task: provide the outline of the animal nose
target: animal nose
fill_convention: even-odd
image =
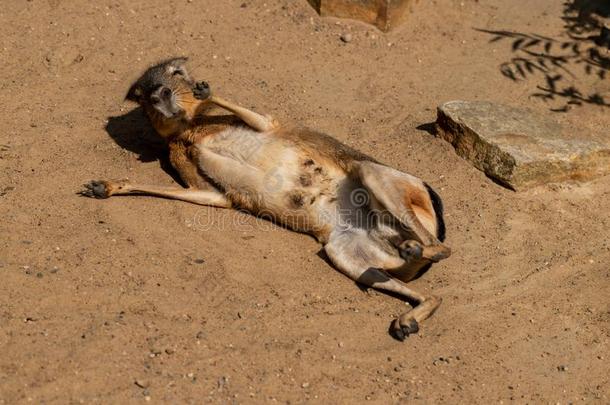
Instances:
[[[161,90],[161,93],[160,93],[163,99],[169,99],[171,96],[172,92],[169,88],[165,87]]]

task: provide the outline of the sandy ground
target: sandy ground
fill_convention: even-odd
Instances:
[[[408,23],[387,35],[358,22],[319,18],[304,0],[117,0],[85,1],[5,0],[0,7],[1,91],[0,156],[0,404],[100,402],[104,403],[181,402],[290,403],[422,402],[610,403],[610,270],[610,177],[583,184],[549,185],[518,194],[497,186],[427,131],[438,104],[452,99],[489,100],[527,107],[556,118],[577,133],[607,139],[610,108],[593,103],[571,105],[567,113],[550,112],[565,105],[563,97],[547,101],[532,95],[545,79],[537,73],[512,82],[501,74],[500,66],[515,56],[508,41],[489,42],[493,35],[475,30],[512,30],[566,40],[561,2],[553,0],[422,0]],[[128,177],[141,183],[172,184],[172,177],[164,169],[162,144],[149,140],[154,136],[139,111],[122,100],[132,80],[150,63],[173,55],[189,55],[195,77],[208,79],[219,94],[260,111],[325,131],[399,169],[418,175],[434,186],[444,198],[451,256],[411,284],[413,288],[443,297],[441,309],[403,344],[386,333],[391,319],[407,307],[397,299],[374,291],[364,291],[317,255],[321,248],[313,239],[236,212],[147,197],[114,198],[102,201],[76,196],[81,184],[90,179]],[[574,67],[564,85],[578,87],[583,94],[609,92],[609,80]],[[339,39],[346,31],[353,35],[349,44]]]

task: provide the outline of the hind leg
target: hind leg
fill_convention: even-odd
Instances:
[[[392,255],[378,245],[365,231],[356,229],[332,233],[328,244],[323,247],[336,268],[356,282],[380,290],[391,292],[403,297],[408,301],[415,304],[413,309],[402,314],[391,323],[390,332],[396,339],[403,341],[409,334],[416,333],[419,329],[419,323],[431,316],[440,304],[441,300],[433,295],[425,296],[409,288],[402,282],[388,274],[384,269],[397,269],[404,265],[405,261],[397,255]]]
[[[376,163],[368,162],[359,162],[358,167],[358,173],[363,184],[369,191],[377,202],[397,219],[404,227],[412,232],[417,240],[406,242],[421,242],[423,249],[421,253],[423,258],[434,262],[449,257],[451,253],[450,248],[446,246],[437,238],[439,223],[430,194],[424,182],[415,177]],[[398,246],[400,250],[408,250],[409,246]]]
[[[363,271],[355,267],[343,272],[348,276],[358,282],[376,289],[388,291],[402,296],[413,304],[415,304],[413,309],[403,313],[390,324],[390,333],[397,339],[402,341],[410,334],[419,332],[419,323],[431,316],[441,303],[441,299],[433,295],[424,296],[420,293],[409,288],[402,282],[392,277],[380,269],[370,268]]]

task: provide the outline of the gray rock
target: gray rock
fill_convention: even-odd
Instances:
[[[450,101],[439,106],[436,125],[439,136],[452,144],[459,155],[500,183],[514,190],[522,190],[537,185],[568,180],[585,180],[610,173],[610,143],[603,141],[604,137],[598,141],[587,137],[580,133],[567,131],[559,124],[548,117],[539,116],[527,110],[486,102]]]

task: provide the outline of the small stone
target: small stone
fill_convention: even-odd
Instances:
[[[202,264],[205,263],[205,260],[201,258],[198,258],[193,260],[194,262],[194,263],[198,264]]]
[[[165,351],[166,354],[170,355],[174,353],[176,351],[172,348],[166,348]]]
[[[307,388],[311,385],[307,382],[303,382],[301,386],[303,388]]]
[[[537,185],[574,179],[583,180],[610,174],[610,142],[602,137],[595,137],[580,133],[571,133],[549,117],[543,117],[526,110],[488,102],[450,101],[439,106],[436,123],[438,136],[452,144],[459,155],[502,185],[515,190],[523,190]]]
[[[229,380],[228,377],[224,376],[221,376],[218,380],[217,384],[219,389],[223,389],[224,387],[228,385]]]
[[[352,41],[353,37],[351,33],[345,33],[341,34],[340,38],[344,43],[348,43]]]
[[[150,385],[149,381],[142,379],[136,379],[134,382],[135,385],[141,388],[145,389],[149,387]]]

